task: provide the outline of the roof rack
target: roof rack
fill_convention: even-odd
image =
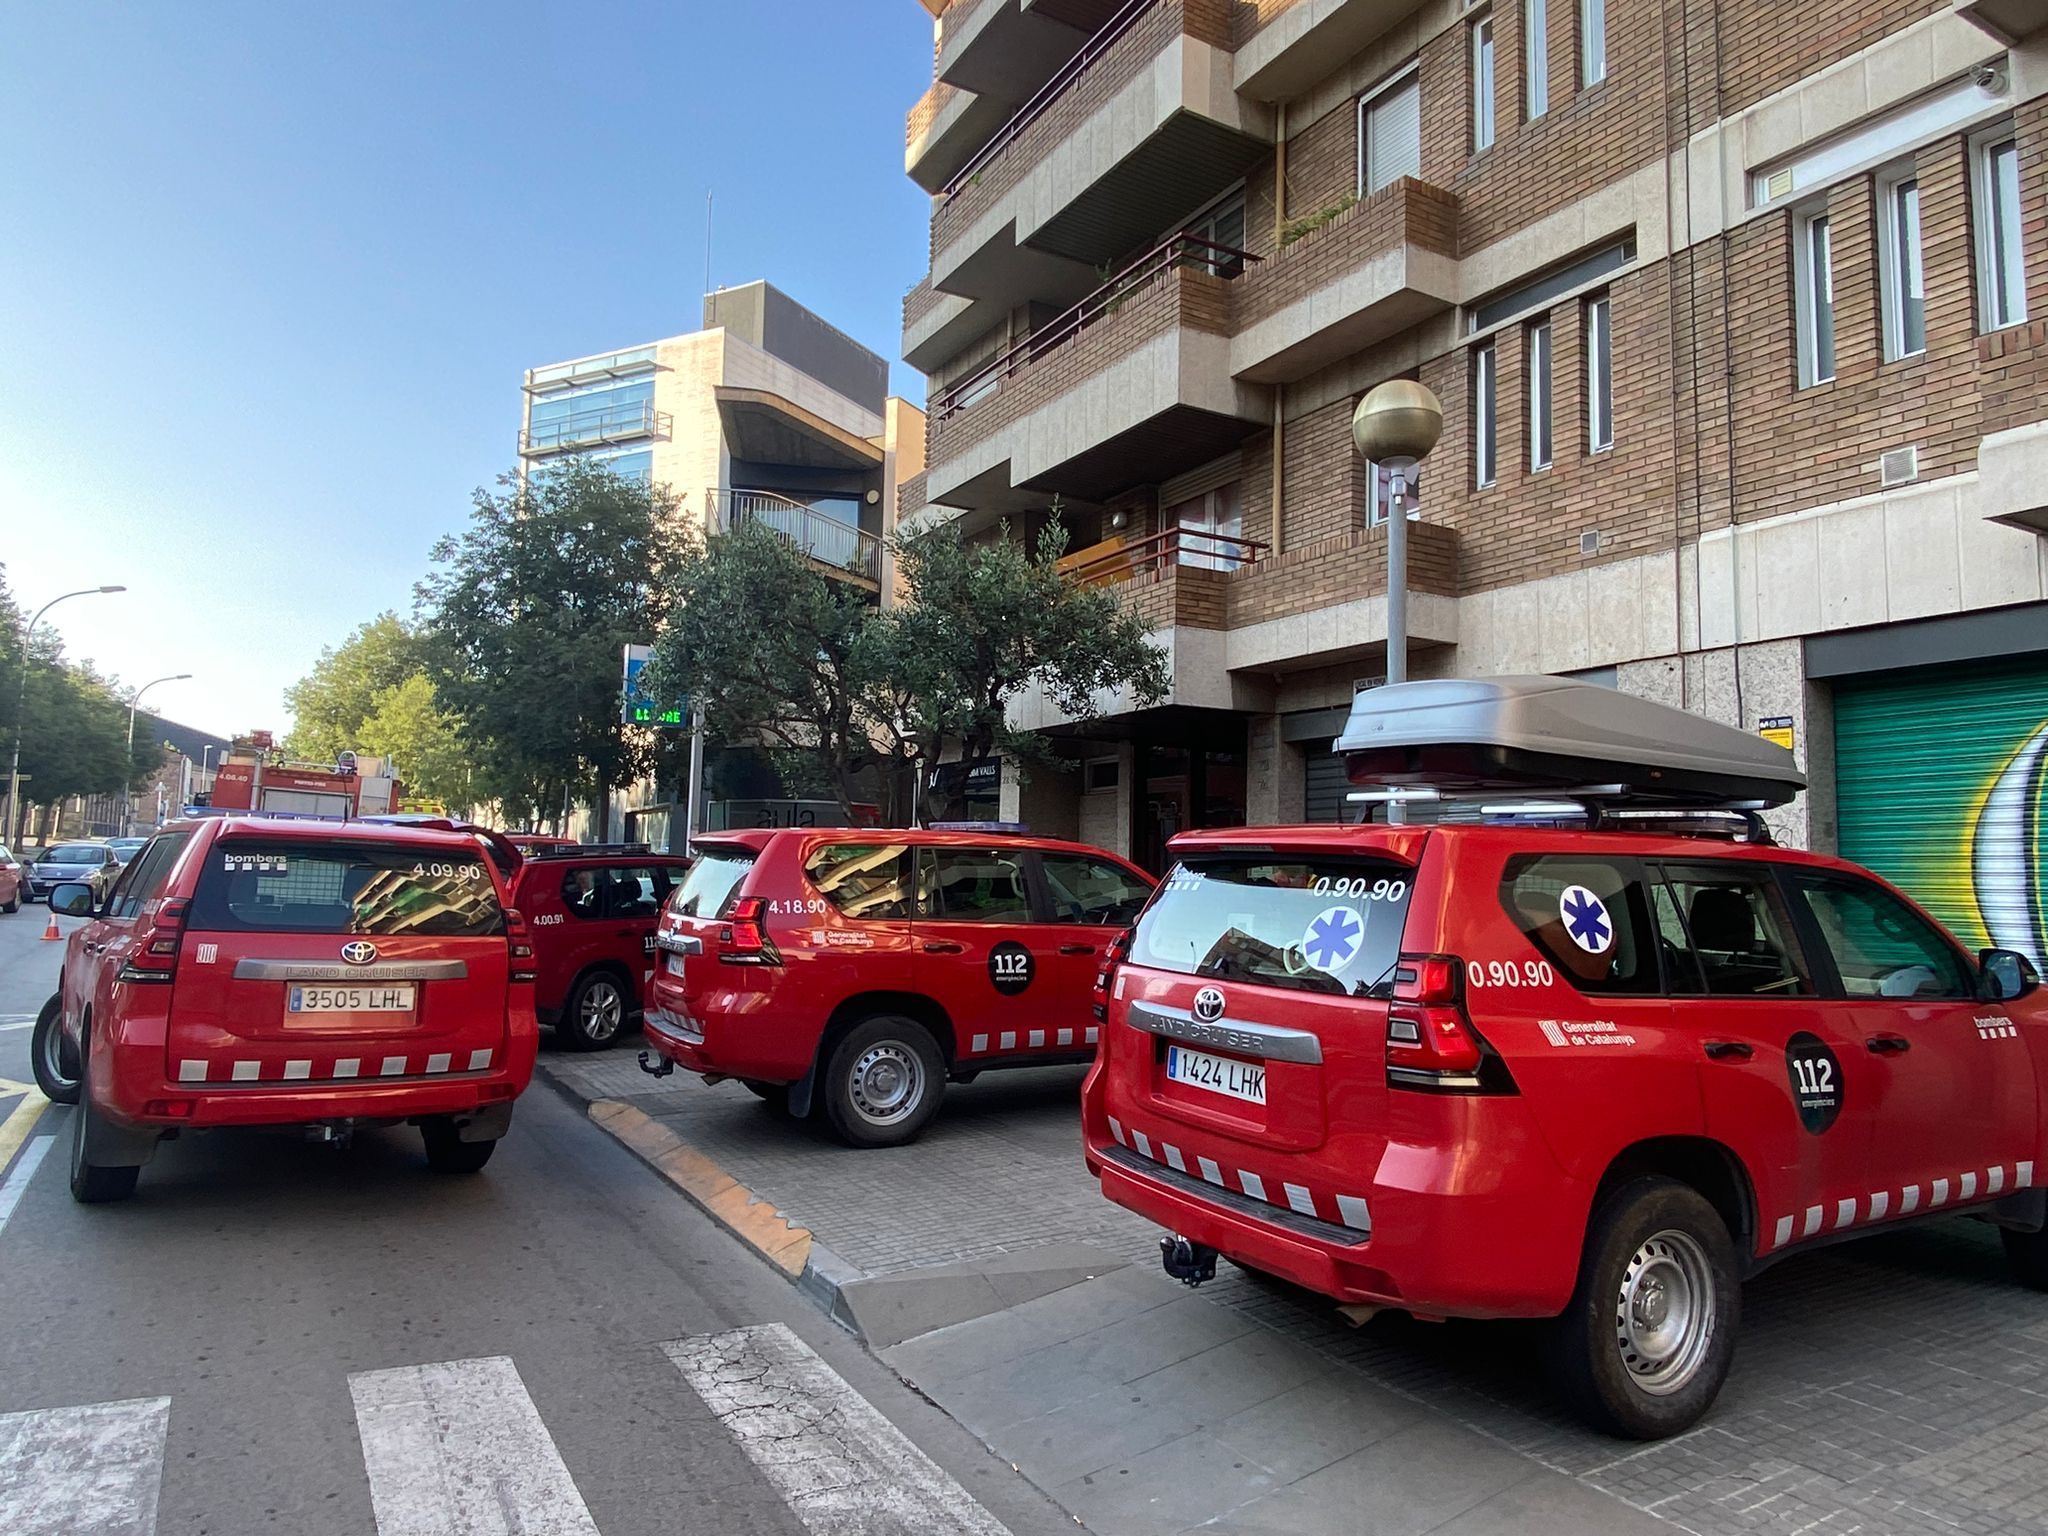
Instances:
[[[1641,829],[1671,835],[1719,836],[1763,846],[1775,846],[1775,841],[1758,812],[1766,808],[1762,801],[1676,804],[1633,801],[1626,786],[1611,784],[1548,789],[1524,798],[1494,789],[1445,790],[1430,786],[1411,786],[1351,792],[1346,798],[1353,803],[1439,805],[1452,814],[1442,819],[1465,820],[1475,817],[1484,823],[1554,823],[1557,818],[1583,819],[1586,830],[1609,831],[1631,830],[1626,823],[1656,823]]]
[[[655,853],[650,844],[643,842],[580,844],[573,846],[543,846],[527,852],[524,857],[530,862],[597,856],[649,855]]]
[[[958,821],[936,821],[927,824],[926,830],[939,832],[976,833],[1010,836],[1028,835],[1029,829],[1026,823],[1018,821],[984,820],[962,820]]]
[[[1394,684],[1358,693],[1336,750],[1345,754],[1348,776],[1355,785],[1426,788],[1463,797],[1562,799],[1636,808],[1664,807],[1700,811],[1750,811],[1788,803],[1807,783],[1791,752],[1743,729],[1596,684],[1545,675],[1478,679],[1439,679]]]

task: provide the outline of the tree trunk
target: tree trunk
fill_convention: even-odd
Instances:
[[[611,785],[609,777],[601,772],[597,778],[593,813],[594,841],[601,844],[610,842]]]

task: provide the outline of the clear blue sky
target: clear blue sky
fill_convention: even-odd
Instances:
[[[704,275],[706,190],[716,191],[713,285],[767,278],[894,362],[900,346],[900,297],[926,268],[925,197],[902,175],[904,117],[930,79],[930,19],[915,0],[372,1],[352,4],[0,0],[0,563],[25,606],[73,586],[121,581],[128,594],[69,601],[52,614],[70,649],[133,682],[191,671],[149,697],[164,714],[217,732],[286,723],[280,691],[356,623],[388,606],[407,612],[432,539],[463,521],[471,491],[513,464],[523,367],[698,328]],[[923,380],[896,362],[896,390],[921,400]]]

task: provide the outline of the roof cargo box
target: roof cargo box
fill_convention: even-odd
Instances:
[[[1360,692],[1335,750],[1346,754],[1350,782],[1363,785],[1427,785],[1442,790],[1561,790],[1598,785],[1604,796],[1661,805],[1739,804],[1773,806],[1784,804],[1807,784],[1791,752],[1746,731],[1606,687],[1552,676],[1412,681]]]

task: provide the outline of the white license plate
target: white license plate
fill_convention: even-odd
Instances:
[[[679,953],[667,952],[664,957],[666,972],[673,976],[682,976],[685,972],[685,957]]]
[[[292,1014],[340,1013],[406,1013],[415,1010],[415,983],[391,983],[380,985],[295,985],[288,988],[287,1011]]]
[[[1221,1057],[1170,1045],[1167,1049],[1166,1070],[1169,1079],[1263,1106],[1266,1101],[1266,1066]]]

